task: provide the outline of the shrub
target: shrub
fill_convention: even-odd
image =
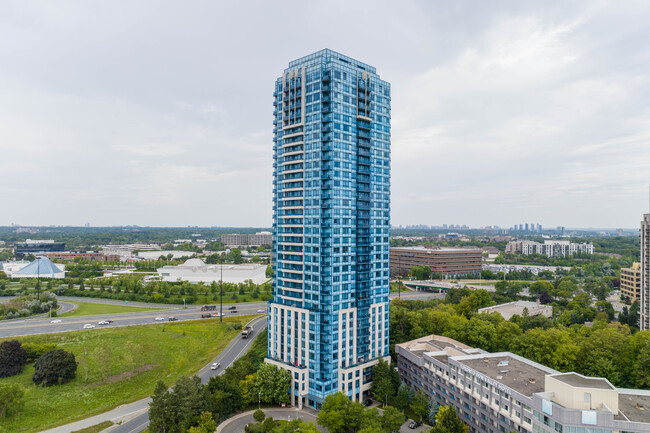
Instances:
[[[8,377],[16,375],[21,372],[23,367],[27,362],[27,358],[25,350],[21,346],[20,342],[16,340],[9,341],[6,341],[0,344],[0,377]]]
[[[0,383],[0,419],[10,416],[21,411],[24,406],[24,390],[20,385],[14,384]]]
[[[265,416],[264,412],[260,409],[259,409],[255,411],[253,415],[254,419],[259,423],[263,422],[265,418]]]
[[[35,363],[35,371],[32,379],[35,384],[46,386],[60,384],[68,382],[74,379],[77,366],[74,355],[61,349],[54,349],[42,355]]]
[[[27,357],[27,363],[35,362],[39,357],[48,352],[57,348],[56,344],[47,344],[27,343],[23,343],[22,346],[25,349]]]

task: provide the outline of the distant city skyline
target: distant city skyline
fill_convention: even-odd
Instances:
[[[469,226],[511,225],[538,220],[543,226],[636,228],[647,211],[650,164],[650,46],[650,2],[541,2],[425,2],[419,1],[331,2],[327,6],[288,0],[282,7],[267,2],[227,3],[199,1],[184,5],[182,15],[176,2],[50,3],[30,1],[0,3],[0,157],[0,224],[99,226],[233,226],[270,227],[272,219],[271,184],[272,174],[271,83],[286,60],[327,47],[376,66],[392,85],[391,215],[394,226],[453,220]],[[278,26],[288,8],[293,12],[292,26]]]

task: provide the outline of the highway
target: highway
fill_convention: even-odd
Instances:
[[[149,425],[148,410],[151,398],[147,398],[119,407],[108,412],[79,421],[47,430],[41,433],[65,433],[93,426],[107,420],[111,420],[117,424],[120,420],[124,422],[110,429],[110,433],[136,433],[145,429]],[[223,374],[224,370],[230,366],[238,359],[247,352],[257,336],[266,330],[266,316],[253,320],[251,324],[254,330],[253,335],[245,340],[239,335],[231,341],[221,354],[200,370],[196,375],[201,378],[203,383],[207,383],[211,377]],[[210,365],[214,362],[218,362],[222,365],[216,370],[211,370]]]
[[[89,316],[76,316],[51,318],[28,318],[21,320],[4,321],[0,322],[0,338],[15,337],[28,335],[63,332],[81,330],[86,323],[94,325],[95,329],[122,326],[129,326],[160,323],[168,322],[169,317],[175,317],[178,321],[195,320],[200,319],[201,314],[214,313],[214,311],[206,312],[201,312],[199,307],[194,306],[186,309],[178,306],[174,309],[158,310],[153,309],[149,312],[138,312]],[[255,314],[260,310],[266,314],[266,302],[233,304],[224,305],[224,317]],[[98,321],[113,320],[110,325],[98,325]],[[232,305],[236,306],[236,312],[228,309]],[[159,321],[154,320],[160,317],[165,320]],[[52,320],[61,320],[53,324]]]
[[[85,324],[95,325],[95,329],[112,327],[141,325],[167,322],[170,317],[174,317],[179,321],[193,320],[200,319],[201,314],[212,313],[216,311],[201,312],[198,306],[192,305],[187,307],[164,305],[165,310],[156,310],[162,306],[158,304],[129,303],[130,306],[153,306],[152,311],[97,315],[93,316],[81,316],[59,317],[51,319],[46,317],[28,318],[20,320],[0,321],[0,338],[17,337],[21,336],[82,330]],[[223,304],[224,317],[246,315],[262,313],[266,313],[267,307],[267,302],[250,302],[252,303]],[[124,302],[91,298],[66,298],[60,302],[67,312],[75,301],[85,302],[114,304],[118,302],[124,306]],[[435,293],[406,291],[401,294],[401,299],[428,299],[443,296]],[[112,320],[110,325],[98,325],[99,321]],[[392,293],[390,298],[395,299],[399,294]],[[160,317],[165,320],[159,321],[154,320]],[[234,306],[236,313],[229,309]],[[52,320],[61,320],[52,324]]]

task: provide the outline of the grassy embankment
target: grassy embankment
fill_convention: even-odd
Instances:
[[[64,301],[73,303],[78,306],[75,310],[59,315],[59,317],[78,316],[85,316],[107,314],[132,313],[133,312],[149,312],[158,311],[158,309],[147,307],[139,307],[124,305],[119,305],[81,302],[75,301]]]
[[[25,406],[23,412],[3,421],[0,425],[0,432],[34,432],[64,424],[109,410],[119,405],[141,399],[150,395],[159,379],[171,386],[182,375],[192,375],[216,357],[239,332],[233,325],[247,323],[253,316],[226,317],[221,325],[216,319],[199,321],[125,327],[19,337],[18,341],[43,344],[54,343],[60,348],[74,353],[79,364],[75,380],[66,384],[44,388],[35,386],[31,380],[34,370],[33,364],[26,366],[21,374],[13,377],[0,379],[0,383],[17,383],[25,389]]]

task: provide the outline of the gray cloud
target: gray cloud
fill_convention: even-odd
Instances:
[[[327,46],[373,65],[393,86],[393,187],[392,212],[394,224],[426,223],[509,224],[526,221],[548,225],[634,227],[647,207],[646,199],[650,175],[649,65],[650,6],[643,2],[385,2],[236,2],[36,2],[0,2],[0,198],[3,203],[0,223],[45,224],[240,225],[267,226],[271,223],[272,93],[274,80],[293,59]]]

